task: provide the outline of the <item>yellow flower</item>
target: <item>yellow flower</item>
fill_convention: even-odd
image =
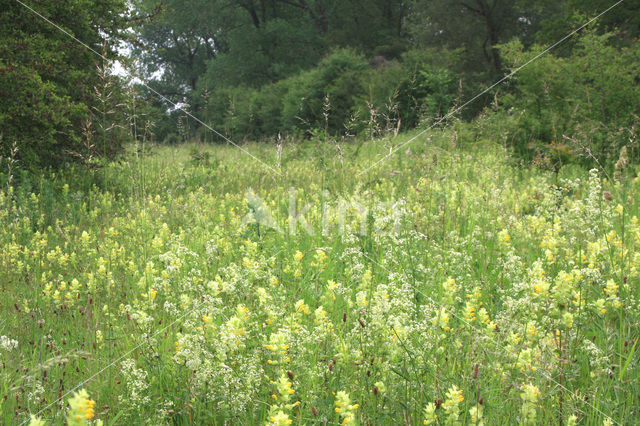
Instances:
[[[288,415],[281,410],[279,410],[279,411],[269,418],[270,422],[269,424],[275,426],[283,426],[290,425],[292,422]]]
[[[501,231],[498,234],[498,239],[502,242],[506,244],[504,245],[510,246],[510,236],[507,230],[506,229]]]
[[[423,414],[424,416],[423,424],[426,425],[436,424],[438,417],[436,413],[437,406],[433,403],[428,403],[424,410]]]
[[[46,424],[42,419],[33,415],[31,415],[30,421],[28,426],[45,426]]]
[[[349,395],[344,391],[339,391],[336,396],[336,400],[335,402],[336,408],[335,410],[337,414],[338,412],[343,419],[342,424],[346,424],[355,420],[355,411],[359,408],[359,404],[352,404]]]
[[[303,299],[299,299],[295,304],[295,311],[298,312],[305,313],[303,314],[308,314],[309,312],[309,308],[305,303]]]
[[[78,392],[74,392],[73,397],[68,401],[70,409],[67,415],[67,421],[69,426],[82,426],[87,424],[86,421],[92,419],[94,416],[95,401],[91,400],[86,390],[84,388]]]

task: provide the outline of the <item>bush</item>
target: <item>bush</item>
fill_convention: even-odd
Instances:
[[[288,81],[289,90],[284,98],[283,113],[282,121],[285,126],[292,130],[296,128],[308,132],[318,128],[327,130],[332,133],[341,133],[344,129],[344,124],[354,110],[356,99],[364,93],[363,78],[368,69],[368,63],[364,57],[349,49],[339,49],[321,61],[315,69],[302,73]]]
[[[521,116],[516,127],[508,130],[518,136],[512,139],[514,143],[524,146],[529,153],[565,144],[576,153],[590,158],[596,157],[603,163],[617,160],[621,148],[635,139],[640,103],[640,87],[637,82],[640,71],[640,52],[635,44],[629,47],[615,47],[608,42],[612,34],[598,35],[592,32],[585,32],[579,39],[571,55],[565,58],[559,58],[547,54],[524,68],[515,75],[512,82],[512,93],[501,99],[501,108]],[[513,69],[524,63],[543,50],[542,46],[535,46],[527,52],[517,40],[501,47],[502,54]],[[630,153],[637,161],[637,147],[630,146]]]
[[[284,104],[283,99],[289,90],[288,79],[283,81],[265,86],[253,94],[253,103],[255,136],[260,136],[275,137],[279,132],[287,130],[283,126],[283,110]]]
[[[68,36],[51,28],[51,26],[18,3],[5,1],[0,19],[0,129],[0,156],[7,156],[13,144],[17,144],[17,156],[22,167],[32,171],[53,167],[60,167],[74,161],[89,161],[99,157],[115,155],[121,148],[121,140],[114,139],[108,146],[104,135],[108,132],[117,133],[105,119],[110,112],[112,105],[107,105],[107,97],[114,104],[120,101],[121,87],[117,81],[106,73],[96,73],[97,58],[84,47],[69,40]],[[125,2],[119,0],[75,2],[63,2],[45,0],[38,3],[38,10],[95,49],[102,50],[103,37],[116,42],[125,24]],[[115,52],[105,49],[105,54],[112,59]]]
[[[382,129],[395,128],[399,119],[403,124],[403,128],[410,128],[418,125],[423,115],[436,116],[447,112],[455,98],[457,87],[450,71],[437,63],[449,63],[453,56],[445,52],[425,51],[406,52],[401,61],[389,61],[377,68],[372,68],[364,56],[350,49],[338,49],[322,60],[315,68],[257,89],[242,86],[218,88],[209,96],[205,112],[211,123],[236,139],[274,137],[280,133],[308,136],[321,134],[342,135],[348,131],[359,133],[374,126]],[[377,125],[376,120],[386,122]]]
[[[423,116],[431,118],[443,115],[449,110],[455,100],[457,89],[456,80],[452,71],[457,61],[457,54],[446,51],[437,51],[433,49],[426,50],[415,50],[404,53],[402,59],[404,75],[399,85],[397,98],[399,114],[403,121],[405,128],[412,128],[418,126]]]

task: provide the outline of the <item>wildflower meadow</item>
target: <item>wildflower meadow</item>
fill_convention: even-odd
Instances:
[[[0,191],[0,423],[37,425],[204,424],[353,424],[460,425],[525,424],[607,425],[636,423],[640,415],[640,285],[639,179],[633,166],[592,170],[570,165],[555,173],[521,163],[504,145],[485,137],[461,145],[455,130],[432,130],[397,150],[412,133],[358,144],[284,142],[280,145],[246,144],[254,159],[233,146],[160,146],[134,152],[95,171],[60,170],[52,178],[25,180]]]

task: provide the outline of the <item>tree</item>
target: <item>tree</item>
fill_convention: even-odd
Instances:
[[[345,0],[341,1],[321,0],[278,0],[306,13],[324,39],[328,48],[339,47],[350,47],[355,48],[367,55],[382,55],[390,58],[399,56],[405,48],[404,44],[405,36],[403,24],[408,10],[406,1],[398,0]]]
[[[145,17],[139,27],[133,46],[133,55],[140,59],[144,76],[153,81],[154,88],[175,103],[185,102],[188,94],[197,88],[198,80],[206,71],[206,62],[229,50],[226,36],[227,26],[233,24],[234,14],[228,2],[211,0],[192,0],[188,1],[168,0],[140,0],[135,3],[136,14]]]
[[[468,72],[488,74],[491,78],[502,75],[504,69],[498,48],[499,44],[505,43],[514,38],[518,38],[526,45],[531,45],[535,40],[535,35],[542,23],[558,14],[565,17],[566,1],[552,1],[546,0],[535,2],[520,0],[516,1],[498,0],[413,0],[409,27],[414,43],[420,46],[430,46],[463,50],[466,58],[466,67]]]
[[[601,29],[608,31],[616,30],[630,39],[637,38],[640,34],[640,0],[626,0],[613,8],[599,19],[598,24]],[[594,16],[604,11],[615,3],[608,0],[569,0],[570,7],[589,16]]]
[[[1,0],[0,7],[4,11],[0,15],[0,108],[1,154],[5,154],[13,142],[17,143],[19,158],[24,166],[33,169],[59,165],[72,160],[80,149],[83,127],[97,101],[94,88],[99,85],[100,79],[95,67],[101,63],[100,58],[17,2],[9,0]],[[126,25],[126,7],[124,0],[79,1],[73,0],[62,2],[55,0],[40,0],[34,7],[41,14],[98,52],[103,51],[104,38],[114,42],[123,38]],[[115,58],[117,53],[106,45],[105,54],[108,58]]]

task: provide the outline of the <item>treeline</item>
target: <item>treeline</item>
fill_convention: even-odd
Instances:
[[[364,134],[375,136],[417,126],[421,120],[427,117],[437,117],[446,112],[454,102],[458,88],[457,78],[446,65],[455,60],[452,55],[431,51],[409,51],[402,54],[398,60],[387,60],[381,57],[374,58],[374,64],[363,55],[351,49],[338,49],[327,56],[315,67],[274,83],[269,83],[257,88],[242,86],[223,87],[207,93],[200,111],[201,115],[210,119],[212,123],[233,137],[257,139],[279,135],[292,135],[299,137],[338,135],[353,136]]]
[[[273,139],[283,134],[298,137],[365,135],[372,136],[414,128],[422,123],[432,123],[613,4],[603,0],[586,1],[422,0],[368,0],[364,1],[310,0],[193,1],[145,0],[138,3],[141,10],[156,17],[140,27],[137,53],[148,76],[155,72],[154,87],[234,139]],[[518,73],[514,78],[467,106],[460,115],[467,120],[488,109],[502,117],[504,138],[523,154],[533,156],[553,145],[552,155],[576,154],[582,149],[604,161],[617,156],[620,148],[636,136],[638,106],[638,74],[637,37],[640,32],[640,1],[631,0],[616,6],[579,34]],[[216,140],[211,134],[184,120],[182,111],[175,111],[158,129],[159,138],[171,142],[196,138]]]
[[[443,50],[424,49],[407,51],[397,59],[372,61],[351,49],[338,49],[323,59],[317,66],[284,79],[255,88],[244,86],[222,87],[207,94],[199,112],[215,126],[234,138],[267,139],[287,134],[300,138],[313,137],[323,141],[328,137],[360,136],[374,137],[432,124],[474,95],[473,91],[464,88],[465,78],[454,71],[461,68],[460,55]],[[523,68],[519,67],[540,55],[547,46],[535,44],[526,49],[519,39],[497,46],[505,73],[519,69],[515,76],[465,111],[467,117],[476,117],[479,107],[501,124],[494,132],[527,158],[543,154],[538,160],[564,163],[572,157],[583,156],[587,161],[616,162],[623,146],[627,146],[629,159],[636,160],[639,154],[637,145],[640,126],[640,51],[634,41],[627,46],[613,43],[614,34],[585,30],[574,41],[569,54],[565,56],[543,55]],[[206,129],[194,130],[187,138],[212,138]],[[177,134],[169,133],[168,142],[180,140]],[[480,91],[483,86],[475,85],[472,89]]]
[[[91,165],[118,155],[127,142],[151,137],[167,143],[196,138],[213,142],[217,139],[184,114],[176,105],[236,139],[272,140],[279,137],[368,136],[411,129],[439,118],[615,3],[609,0],[508,1],[504,0],[87,0],[34,0],[30,6],[107,59],[99,57],[15,1],[0,0],[0,158],[20,161],[24,168],[37,170],[78,161]],[[592,156],[614,158],[622,145],[632,145],[638,125],[638,36],[640,32],[640,0],[626,0],[602,16],[593,24],[460,112],[468,120],[485,111],[500,115],[508,140],[518,151],[531,155],[553,144],[561,154],[588,147]],[[149,92],[131,76],[125,78],[111,74],[109,60],[119,57],[168,102]],[[117,54],[127,45],[127,57]]]

